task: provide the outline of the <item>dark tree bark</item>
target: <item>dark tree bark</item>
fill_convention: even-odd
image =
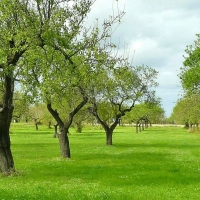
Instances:
[[[68,135],[67,136],[68,130],[68,126],[70,126],[66,124],[66,126],[60,117],[58,112],[52,108],[51,104],[49,104],[51,103],[47,104],[47,108],[57,122],[57,124],[58,124],[60,128],[60,132],[59,132],[58,136],[60,147],[61,156],[64,158],[70,158],[71,156],[70,151],[70,147]]]
[[[48,126],[49,129],[51,129],[51,121],[49,121]]]
[[[8,174],[15,170],[14,166],[14,162],[10,146],[11,145],[9,133],[12,116],[13,110],[14,108],[12,104],[13,100],[14,82],[14,80],[8,76],[6,76],[5,79],[5,91],[0,107],[0,172],[7,174]]]
[[[73,121],[73,118],[83,106],[87,103],[88,99],[88,98],[84,96],[84,91],[81,90],[83,97],[83,99],[68,116],[68,121],[66,122],[63,121],[60,117],[58,112],[52,108],[51,103],[49,103],[47,104],[47,108],[54,118],[59,126],[60,130],[59,134],[58,135],[59,142],[60,146],[61,156],[64,158],[71,158],[70,147],[68,135],[69,131],[69,129]]]
[[[39,120],[38,122],[38,118],[33,118],[35,125],[36,130],[40,129],[38,127],[38,126],[40,122]]]
[[[82,121],[77,121],[79,122],[75,122],[76,126],[76,131],[77,133],[81,133],[82,131],[83,126],[82,125]]]
[[[11,150],[11,145],[9,133],[12,116],[14,108],[13,104],[14,86],[14,82],[13,67],[15,67],[16,66],[18,61],[26,50],[26,47],[25,49],[18,51],[17,51],[12,55],[8,55],[7,58],[7,63],[5,64],[0,64],[0,69],[5,70],[5,74],[2,78],[2,86],[3,95],[1,100],[0,101],[0,173],[10,174],[13,171],[15,171],[14,162]],[[13,39],[10,42],[10,47],[11,49],[15,48],[15,43]],[[23,43],[22,46],[24,45]]]
[[[38,123],[35,123],[36,129],[37,131],[38,129]]]
[[[62,158],[71,158],[70,148],[68,134],[69,130],[68,132],[68,127],[69,126],[65,127],[64,126],[60,128],[60,131],[58,135],[60,145],[60,149]]]
[[[142,120],[142,130],[144,130],[144,120]]]
[[[112,141],[113,131],[112,131],[109,129],[106,133],[106,145],[112,145],[113,144]]]
[[[142,130],[144,130],[144,128],[148,128],[148,123],[149,123],[151,127],[151,123],[147,116],[142,116],[144,117],[139,118],[136,123],[136,133],[138,133],[138,126],[139,128],[140,133],[141,131],[141,123],[142,125]]]
[[[106,134],[106,145],[112,145],[113,143],[112,139],[113,133],[114,130],[119,122],[119,120],[124,114],[121,113],[121,114],[116,115],[114,122],[110,125],[106,122],[102,120],[101,119],[99,115],[98,114],[98,110],[96,105],[94,102],[93,106],[94,106],[93,108],[89,108],[89,112],[94,115],[94,116],[97,120],[97,122],[101,124],[101,125],[104,129]]]
[[[57,127],[58,129],[58,124],[55,124],[54,127],[54,133],[53,137],[56,138],[58,134],[58,130]]]

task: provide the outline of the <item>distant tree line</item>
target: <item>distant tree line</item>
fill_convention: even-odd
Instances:
[[[200,34],[196,34],[197,38],[193,43],[193,44],[187,46],[185,50],[185,54],[184,57],[185,59],[178,75],[180,79],[182,86],[183,90],[183,94],[180,99],[176,102],[176,104],[173,109],[172,115],[170,117],[170,121],[177,124],[184,124],[186,128],[198,128],[200,121]]]

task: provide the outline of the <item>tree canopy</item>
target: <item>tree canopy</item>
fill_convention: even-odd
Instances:
[[[186,56],[184,56],[185,59],[183,63],[183,67],[181,67],[179,77],[180,77],[183,89],[187,92],[190,91],[195,92],[199,92],[200,86],[200,34],[197,34],[197,38],[192,45],[188,45],[185,51],[186,52]]]

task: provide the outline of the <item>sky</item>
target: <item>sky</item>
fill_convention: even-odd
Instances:
[[[161,98],[161,104],[165,111],[166,117],[169,117],[177,100],[181,97],[182,89],[178,75],[183,64],[186,46],[192,44],[196,38],[196,34],[200,33],[200,0],[96,0],[88,17],[89,24],[97,18],[101,21],[101,20],[105,19],[114,12],[116,15],[118,9],[126,12],[119,26],[115,31],[111,40],[121,48],[121,52],[123,52],[124,47],[128,45],[130,55],[133,56],[133,60],[132,64],[136,66],[144,64],[157,70],[159,74],[158,75],[157,81],[159,85],[156,90],[156,94]]]

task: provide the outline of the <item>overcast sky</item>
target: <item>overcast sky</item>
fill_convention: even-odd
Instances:
[[[126,14],[123,18],[122,22],[115,32],[112,40],[118,44],[120,40],[120,46],[124,48],[124,44],[129,43],[130,53],[134,54],[133,65],[140,65],[142,64],[147,65],[155,69],[159,72],[158,79],[159,85],[156,91],[157,95],[162,98],[162,105],[166,112],[167,117],[170,115],[175,104],[181,93],[181,87],[179,79],[177,75],[184,59],[183,57],[186,46],[192,44],[196,38],[196,34],[200,32],[200,0],[117,0],[96,0],[92,8],[89,18],[91,21],[96,18],[103,19],[112,14],[113,10],[113,1],[114,3],[115,13],[117,6],[116,2],[118,2],[118,6],[121,10],[125,9]]]

